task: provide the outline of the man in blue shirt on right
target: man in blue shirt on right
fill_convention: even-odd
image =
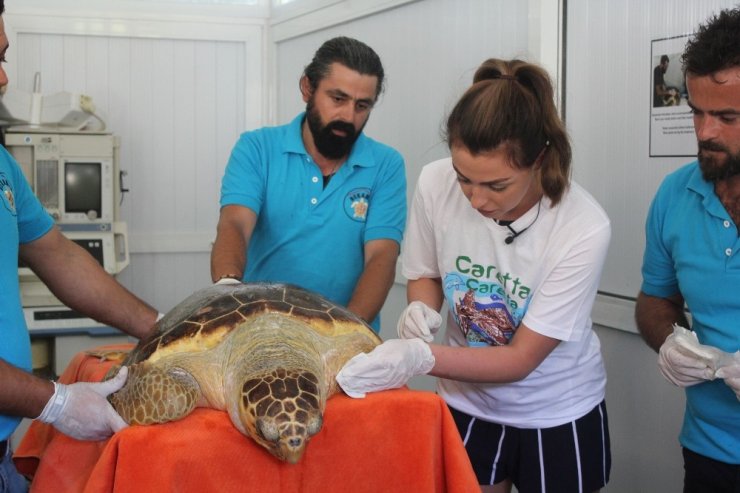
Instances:
[[[686,410],[680,437],[684,459],[684,492],[737,493],[740,489],[740,357],[740,346],[740,8],[733,8],[712,17],[687,44],[682,61],[698,145],[698,161],[688,164],[665,178],[652,203],[646,225],[646,246],[642,268],[643,282],[636,304],[636,321],[643,338],[659,354],[658,366],[669,382],[686,389]],[[692,333],[673,328],[673,323],[688,328],[689,324],[684,311],[684,302],[691,313]]]

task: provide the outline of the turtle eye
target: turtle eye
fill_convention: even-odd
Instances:
[[[323,423],[323,417],[319,414],[308,420],[307,426],[308,436],[312,436],[319,432]]]
[[[266,440],[272,442],[276,442],[279,438],[279,433],[278,429],[273,420],[258,419],[256,425],[256,429],[260,436]]]

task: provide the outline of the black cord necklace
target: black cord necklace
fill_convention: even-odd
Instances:
[[[511,233],[505,238],[504,242],[508,245],[512,243],[515,239],[526,231],[535,223],[539,216],[541,208],[542,198],[538,202],[537,212],[535,217],[529,225],[522,229],[518,231],[511,227],[512,221],[501,221],[495,220],[497,224],[507,227]]]
[[[339,167],[339,165],[335,165],[330,173],[322,176],[323,180],[323,188],[325,188],[336,173]]]
[[[327,175],[323,175],[323,187],[326,188],[326,187],[333,176],[334,176],[335,172],[331,172],[333,173]]]

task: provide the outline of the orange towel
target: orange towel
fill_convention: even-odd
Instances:
[[[444,402],[434,393],[400,389],[372,394],[358,401],[339,394],[328,401],[322,430],[312,439],[300,463],[293,465],[278,460],[233,427],[226,413],[209,409],[198,409],[180,421],[158,425],[129,427],[103,442],[81,442],[58,433],[50,426],[33,422],[13,457],[18,470],[33,478],[31,492],[38,492],[192,492],[326,493],[337,492],[439,492],[466,493],[480,490],[455,425]],[[80,352],[59,380],[65,382],[100,380],[111,364]]]

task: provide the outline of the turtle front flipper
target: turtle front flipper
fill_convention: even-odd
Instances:
[[[161,423],[177,420],[189,414],[196,406],[200,392],[197,381],[186,371],[175,367],[164,370],[152,365],[144,363],[130,366],[127,381],[123,388],[109,397],[110,402],[123,419],[129,424],[146,424]]]

